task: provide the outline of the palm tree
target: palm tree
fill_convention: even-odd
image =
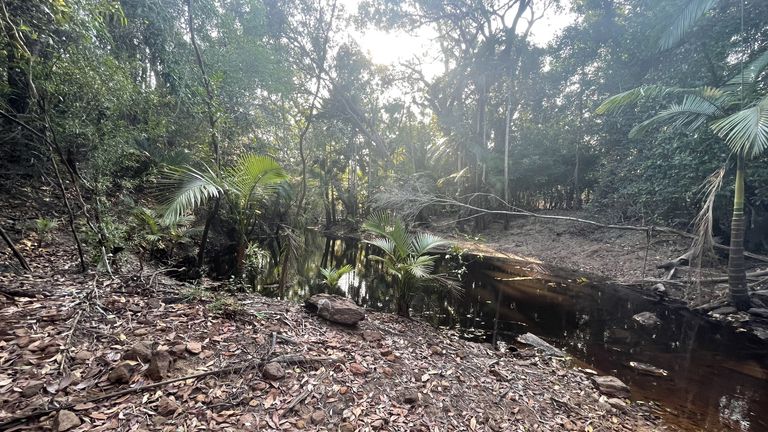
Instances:
[[[597,113],[618,112],[628,104],[650,98],[677,97],[678,101],[669,105],[651,118],[635,126],[630,132],[630,137],[641,135],[658,126],[667,126],[688,131],[694,131],[706,125],[717,135],[722,138],[736,156],[737,162],[731,232],[728,273],[730,298],[736,308],[743,311],[751,307],[748,294],[744,258],[744,188],[746,159],[762,154],[768,146],[768,96],[761,94],[758,88],[758,79],[768,66],[768,51],[756,58],[740,73],[720,87],[678,88],[659,86],[644,86],[610,97],[598,108]]]
[[[410,305],[417,291],[430,287],[440,287],[458,293],[461,289],[457,282],[443,274],[434,274],[435,263],[438,256],[431,253],[438,247],[449,243],[439,237],[429,233],[410,233],[402,220],[383,212],[372,215],[364,224],[362,228],[378,237],[365,242],[375,246],[383,252],[382,256],[373,255],[369,256],[372,260],[381,261],[387,272],[395,278],[394,294],[397,314],[404,317],[410,317]]]
[[[234,165],[217,173],[204,164],[201,170],[188,165],[170,168],[164,183],[172,191],[170,200],[166,203],[163,221],[170,224],[202,206],[212,199],[225,204],[229,217],[234,221],[237,235],[236,274],[242,274],[248,242],[248,238],[252,235],[258,221],[259,209],[266,199],[273,195],[277,189],[277,185],[289,178],[280,165],[271,157],[255,155],[244,155]],[[205,247],[205,240],[201,245],[201,255]],[[213,205],[216,210],[218,205]]]

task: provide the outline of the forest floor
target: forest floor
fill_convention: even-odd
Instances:
[[[461,340],[452,333],[388,314],[371,312],[356,328],[338,326],[309,313],[300,304],[249,294],[227,294],[224,285],[206,281],[194,286],[171,279],[153,268],[139,272],[135,262],[125,258],[113,277],[92,271],[80,274],[73,245],[63,227],[42,247],[28,227],[31,220],[42,215],[47,202],[19,193],[12,200],[2,197],[5,211],[0,220],[33,269],[29,274],[16,273],[12,255],[4,249],[0,255],[0,419],[0,430],[144,430],[260,430],[405,431],[500,430],[665,431],[654,405],[600,396],[590,372],[576,368],[568,361],[527,349],[515,353],[499,352],[486,345]]]

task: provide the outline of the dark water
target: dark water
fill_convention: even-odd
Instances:
[[[446,256],[441,265],[443,271],[463,270],[461,277],[465,292],[459,299],[439,293],[426,293],[414,301],[413,313],[436,325],[456,329],[466,338],[481,341],[492,341],[495,332],[498,340],[512,342],[520,333],[531,332],[566,350],[580,362],[603,373],[616,375],[632,387],[634,399],[657,402],[667,421],[687,430],[726,431],[768,431],[768,349],[747,335],[711,323],[685,310],[670,308],[627,288],[591,282],[577,274],[526,262],[464,256],[460,259]],[[352,264],[357,269],[341,279],[339,294],[346,294],[362,305],[379,310],[391,310],[390,280],[378,263],[366,258],[371,247],[352,239],[332,239],[311,235],[307,238],[306,255],[299,259],[299,272],[289,295],[299,301],[311,293],[327,291],[320,283],[319,268]],[[644,311],[654,312],[662,321],[662,325],[650,330],[635,323],[631,316]],[[629,366],[630,361],[645,363],[668,371],[668,377],[642,375]]]

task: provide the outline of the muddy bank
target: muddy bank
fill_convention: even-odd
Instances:
[[[668,233],[654,233],[649,245],[645,232],[607,229],[568,221],[522,217],[510,220],[507,230],[502,222],[495,222],[481,232],[469,234],[461,233],[449,225],[436,223],[429,229],[454,241],[462,247],[472,251],[530,261],[536,261],[585,273],[600,275],[619,282],[635,281],[644,278],[663,278],[666,271],[656,269],[657,265],[678,257],[689,249],[692,240]],[[568,213],[568,216],[591,218],[587,215]]]

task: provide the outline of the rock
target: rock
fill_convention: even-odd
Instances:
[[[355,375],[365,375],[369,372],[366,368],[361,365],[357,363],[353,363],[349,364],[348,368],[351,373]]]
[[[713,310],[708,313],[711,315],[727,315],[732,314],[737,312],[737,308],[730,306],[723,306],[725,307],[720,307]]]
[[[109,373],[107,378],[110,383],[117,384],[125,384],[129,383],[132,375],[133,375],[134,369],[128,362],[124,362],[119,364]]]
[[[310,419],[311,423],[315,425],[319,425],[325,422],[326,416],[325,412],[321,410],[316,410],[318,411],[315,411],[311,414]]]
[[[201,343],[197,342],[190,342],[186,344],[186,350],[191,353],[194,354],[200,354],[202,351],[202,347]]]
[[[752,308],[747,311],[750,315],[752,315],[763,318],[768,318],[768,309],[764,308]]]
[[[665,370],[645,363],[635,362],[630,362],[629,366],[639,372],[648,375],[663,377],[668,375],[668,372]]]
[[[431,345],[430,350],[431,355],[438,355],[443,353],[441,352],[443,352],[441,348],[437,346],[432,346]]]
[[[364,332],[363,330],[362,336],[364,340],[370,342],[374,342],[378,341],[382,339],[382,337],[381,333],[369,330],[365,330]]]
[[[393,352],[391,348],[384,348],[380,350],[380,354],[382,357],[386,357],[393,354]]]
[[[82,351],[78,351],[75,355],[75,359],[81,362],[85,362],[89,360],[95,356],[92,352],[85,350],[80,350]]]
[[[170,417],[174,415],[179,408],[179,404],[172,398],[162,396],[158,402],[157,411],[159,415],[166,417]]]
[[[151,361],[152,355],[152,351],[149,343],[143,342],[139,342],[135,344],[122,356],[123,360],[139,361],[143,363],[147,363]]]
[[[661,283],[656,283],[652,288],[653,291],[660,294],[666,293],[667,290],[665,286]]]
[[[134,331],[133,334],[135,336],[145,336],[149,333],[147,329],[142,328]]]
[[[605,402],[609,405],[615,409],[619,411],[624,412],[628,409],[628,405],[627,404],[624,400],[617,398],[608,398]]]
[[[394,373],[392,369],[388,367],[383,367],[381,371],[385,376],[389,377],[393,376]]]
[[[36,395],[41,391],[44,386],[43,382],[36,381],[32,381],[22,390],[21,395],[26,398],[32,397]]]
[[[305,305],[310,311],[317,313],[317,315],[332,322],[347,325],[355,325],[366,317],[364,310],[348,299],[343,297],[327,294],[317,294],[306,300]]]
[[[155,350],[152,354],[149,367],[146,372],[147,376],[153,380],[160,381],[166,377],[170,368],[172,359],[169,353],[163,350]]]
[[[275,362],[270,362],[265,365],[262,371],[262,375],[265,379],[272,380],[278,380],[284,378],[286,374],[284,370],[280,364]]]
[[[641,312],[633,316],[632,319],[641,325],[645,327],[655,327],[661,324],[661,321],[654,313],[645,311],[647,312]]]
[[[78,426],[81,424],[81,420],[73,412],[66,410],[61,410],[55,418],[54,423],[53,429],[56,431],[61,432],[69,430]]]
[[[596,376],[591,378],[596,385],[598,390],[604,395],[625,398],[630,396],[630,391],[629,387],[616,377],[610,376]]]
[[[461,359],[464,359],[468,355],[466,351],[462,349],[461,349],[456,352],[456,356]]]
[[[566,353],[554,347],[548,343],[537,336],[530,333],[526,333],[517,337],[517,341],[524,344],[532,346],[542,351],[547,355],[555,357],[567,357]]]
[[[356,427],[350,423],[347,422],[343,423],[339,426],[339,431],[342,432],[354,432],[356,431]]]
[[[403,402],[407,404],[412,404],[410,405],[417,403],[419,400],[419,396],[417,392],[413,391],[412,392],[408,392],[403,395]]]
[[[187,345],[185,344],[178,344],[174,346],[171,349],[175,356],[179,357],[183,357],[187,351]]]

